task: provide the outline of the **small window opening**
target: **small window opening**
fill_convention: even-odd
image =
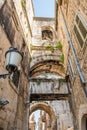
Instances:
[[[52,31],[48,30],[43,30],[42,33],[42,40],[53,40],[53,35]]]

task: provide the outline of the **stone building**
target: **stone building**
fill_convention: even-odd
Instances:
[[[14,72],[11,76],[4,79],[0,79],[0,130],[36,130],[36,125],[35,120],[33,115],[29,120],[29,118],[36,110],[40,110],[39,127],[37,127],[41,130],[87,130],[87,87],[86,89],[87,81],[87,20],[87,0],[82,1],[80,0],[55,0],[55,18],[48,18],[36,17],[34,14],[34,9],[32,0],[2,0],[0,3],[0,71],[2,74],[7,72],[5,68],[5,53],[11,46],[16,48],[23,53],[23,60],[19,66],[17,71]],[[1,102],[6,100],[8,104],[6,105]]]
[[[69,98],[69,93],[67,81],[66,68],[67,70],[66,61],[68,52],[64,53],[64,48],[63,44],[61,40],[57,34],[56,25],[56,18],[50,18],[34,17],[33,19],[32,38],[32,43],[30,46],[30,53],[31,57],[30,66],[29,76],[30,84],[30,103],[31,101],[30,108],[30,115],[37,110],[42,110],[46,112],[49,116],[49,118],[47,118],[46,122],[43,122],[43,115],[41,115],[39,122],[39,129],[42,130],[57,130],[57,129],[61,130],[68,129],[68,127],[74,127],[73,124],[73,119],[68,100]]]
[[[15,4],[13,0],[4,0],[0,1],[0,74],[6,74],[8,73],[5,68],[5,54],[8,49],[12,46],[13,47],[18,48],[19,51],[23,53],[23,60],[21,64],[19,65],[18,70],[19,71],[15,71],[10,77],[10,79],[7,77],[6,79],[2,79],[0,78],[0,119],[0,130],[9,130],[16,129],[14,130],[21,129],[19,130],[26,129],[26,123],[27,111],[26,107],[27,103],[27,99],[28,83],[27,85],[28,80],[28,76],[29,60],[29,44],[26,37],[28,37],[29,40],[31,40],[31,31],[29,26],[26,22],[24,25],[24,26],[23,28],[22,22],[28,21],[27,20],[27,19],[24,15],[22,11],[21,15],[23,15],[23,19],[25,21],[20,21],[16,8]],[[18,1],[20,4],[21,8],[19,8],[23,11],[24,10],[22,1]],[[4,106],[4,103],[6,100],[8,104]],[[24,32],[24,27],[25,29],[25,31]],[[26,29],[25,26],[26,26],[27,26]],[[3,100],[3,104],[2,102]]]
[[[61,1],[57,1],[57,5],[58,9],[57,13],[58,17],[58,21],[61,21],[59,25],[58,23],[57,29],[58,27],[58,35],[66,47],[64,48],[68,48],[67,46],[69,46],[68,53],[67,66],[67,74],[69,74],[70,85],[71,93],[71,101],[72,107],[71,107],[73,112],[75,129],[82,130],[84,129],[85,130],[87,129],[87,115],[86,117],[87,111],[86,112],[87,106],[87,89],[86,91],[87,83],[87,45],[87,1],[85,0],[83,2],[80,0],[74,0],[76,1],[68,0],[59,0]]]
[[[32,113],[29,120],[29,129],[31,130],[35,130],[36,125],[35,118],[34,114]]]

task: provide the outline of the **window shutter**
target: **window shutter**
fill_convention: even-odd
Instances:
[[[87,40],[87,23],[83,17],[81,15],[79,11],[78,10],[78,14],[77,12],[75,19],[74,28],[75,35],[77,39],[79,44],[80,44],[80,45],[82,49],[85,44],[86,44]]]

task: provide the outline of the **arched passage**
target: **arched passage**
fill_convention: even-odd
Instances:
[[[63,65],[64,64],[60,64],[59,61],[53,60],[43,60],[45,61],[41,62],[40,61],[30,68],[30,77],[34,77],[38,75],[46,73],[59,74],[61,76],[65,77],[65,69]]]
[[[79,130],[87,130],[87,104],[82,104],[84,105],[80,105],[79,114]]]
[[[51,123],[51,129],[53,130],[57,130],[56,121],[56,117],[53,110],[52,109],[47,103],[43,102],[35,102],[37,103],[32,103],[30,106],[30,114],[39,109],[42,110],[44,110],[47,114],[48,112],[49,117],[50,115]]]
[[[87,130],[87,114],[83,115],[83,116],[81,120],[81,130]]]

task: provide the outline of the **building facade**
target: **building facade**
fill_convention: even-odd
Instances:
[[[58,34],[61,39],[62,39],[67,49],[69,45],[68,54],[67,65],[67,70],[68,70],[67,74],[69,74],[71,86],[72,108],[73,106],[72,110],[74,115],[75,125],[75,129],[82,130],[84,129],[85,130],[87,129],[86,109],[87,105],[87,93],[86,88],[87,84],[87,62],[86,64],[87,58],[87,37],[87,1],[85,0],[83,2],[80,0],[73,1],[71,0],[59,0],[61,1],[57,1],[58,7],[58,13],[57,11],[58,17],[58,21],[61,21],[61,24],[58,24]],[[68,32],[67,30],[68,28]]]
[[[55,0],[55,18],[48,18],[36,17],[34,13],[34,9],[32,0],[2,0],[0,3],[0,72],[3,74],[7,74],[5,67],[5,54],[7,50],[11,47],[18,48],[19,51],[23,53],[23,60],[19,66],[17,71],[14,72],[11,76],[4,79],[0,79],[0,130],[36,130],[36,123],[33,114],[32,118],[31,116],[36,110],[40,110],[40,116],[38,124],[38,129],[41,130],[87,130],[87,68],[87,0],[82,1],[80,0]],[[1,102],[3,101],[7,101],[7,105]]]
[[[22,25],[19,18],[15,4],[13,0],[2,0],[4,1],[0,1],[0,60],[0,73],[2,74],[9,73],[6,71],[5,64],[5,54],[9,47],[13,47],[18,49],[23,55],[23,60],[21,64],[19,65],[18,70],[11,75],[10,78],[2,79],[0,78],[0,119],[0,130],[10,130],[14,129],[15,130],[19,130],[26,129],[26,125],[27,109],[26,110],[27,101],[28,81],[28,77],[29,59],[29,42],[26,37],[28,37],[29,40],[31,40],[31,31],[29,25],[26,23],[23,25],[28,27],[24,27]],[[18,0],[20,1],[17,2],[20,3],[21,8],[20,6],[21,11],[23,11],[23,1]],[[22,22],[28,21],[25,19],[27,19],[25,15],[25,18],[23,12],[22,13],[24,21],[22,19]],[[7,101],[8,104],[6,105],[1,101]],[[24,29],[24,28],[25,28],[25,32]],[[28,28],[28,32],[27,30]]]

